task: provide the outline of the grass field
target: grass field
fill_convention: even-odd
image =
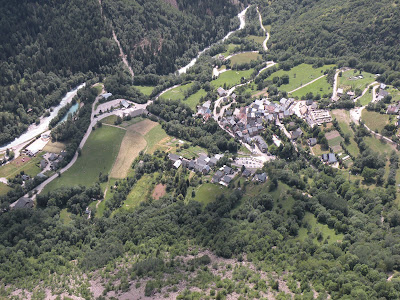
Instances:
[[[81,155],[72,167],[58,178],[45,187],[44,192],[50,191],[62,186],[71,186],[78,185],[89,186],[95,183],[99,177],[99,173],[108,174],[118,154],[121,143],[125,134],[125,130],[108,126],[102,126],[91,133],[85,145],[82,150]]]
[[[14,177],[22,171],[26,174],[32,177],[36,176],[42,170],[36,165],[42,160],[42,156],[45,152],[39,152],[36,156],[31,158],[24,155],[19,157],[10,163],[7,164],[0,167],[0,177],[10,178]],[[26,160],[23,163],[22,159]]]
[[[226,51],[224,53],[220,53],[226,57],[227,56],[228,56],[233,53],[240,51],[240,45],[236,44],[228,44],[226,48]]]
[[[211,84],[215,87],[223,87],[225,83],[227,88],[229,88],[233,86],[241,83],[241,78],[243,77],[247,80],[249,79],[254,70],[250,69],[251,70],[241,71],[235,71],[233,70],[227,71],[221,74],[220,75],[217,79],[212,81]]]
[[[365,106],[369,104],[372,100],[372,92],[368,92],[364,94],[358,101],[360,102],[361,106]]]
[[[145,201],[149,198],[154,187],[154,183],[153,181],[155,177],[156,179],[157,173],[154,174],[147,174],[143,175],[141,179],[135,184],[131,191],[128,195],[121,208],[125,210],[131,210],[138,206],[141,202]]]
[[[117,116],[116,115],[113,115],[109,116],[101,120],[102,123],[105,124],[114,125],[116,120],[117,120]]]
[[[279,89],[283,91],[291,91],[323,75],[323,71],[328,70],[326,69],[331,69],[335,65],[326,65],[322,67],[318,68],[313,68],[312,65],[306,64],[300,64],[289,71],[279,70],[271,74],[266,80],[271,80],[275,77],[281,77],[285,74],[289,75],[289,84],[280,85]],[[319,91],[320,86],[317,90]]]
[[[248,52],[250,53],[244,53],[238,54],[230,58],[231,62],[231,66],[238,64],[249,63],[254,60],[254,61],[259,59],[260,61],[262,58],[262,56],[260,54],[256,53]]]
[[[318,233],[322,233],[322,240],[319,242],[322,243],[327,240],[329,244],[334,243],[343,239],[343,234],[336,234],[334,229],[329,229],[328,225],[319,223],[314,215],[308,212],[304,216],[303,222],[305,222],[311,227],[310,234],[312,234],[313,240],[316,243],[318,243],[317,237]],[[309,236],[307,228],[303,227],[299,228],[298,239],[304,241]]]
[[[7,186],[7,185],[1,182],[0,183],[0,196],[3,196],[7,194],[9,190],[10,192],[11,188]]]
[[[179,100],[183,100],[185,96],[184,97],[184,92],[188,89],[193,85],[193,83],[190,83],[183,85],[170,90],[163,94],[160,98],[164,99]]]
[[[158,126],[153,127],[144,137],[147,143],[146,151],[144,152],[151,154],[153,154],[155,150],[159,149],[165,152],[168,152],[170,147],[168,144],[172,138],[168,136],[164,129],[163,130],[161,125],[156,125]]]
[[[64,150],[66,146],[65,145],[64,143],[56,142],[49,141],[45,147],[43,149],[44,152],[56,153],[60,154],[62,150]]]
[[[64,224],[68,224],[72,221],[71,216],[71,212],[70,214],[67,210],[67,208],[65,208],[60,211],[60,218],[63,222]]]
[[[355,79],[357,80],[351,79],[361,74],[357,71],[355,74],[353,69],[342,73],[342,75],[338,80],[338,86],[339,88],[343,88],[345,91],[350,90],[355,91],[356,88],[363,90],[370,84],[375,81],[375,78],[373,74],[365,72],[361,72],[364,78],[362,79]]]
[[[318,156],[322,156],[322,154],[326,154],[330,152],[331,151],[327,150],[326,151],[321,149],[321,145],[318,144],[316,145],[313,147],[312,146],[313,153],[314,151],[314,155]]]
[[[247,38],[248,40],[252,40],[259,44],[263,44],[264,41],[266,37],[264,36],[260,36],[250,35]]]
[[[204,89],[200,89],[199,91],[194,94],[193,94],[187,98],[184,102],[186,104],[192,109],[195,111],[196,111],[196,108],[199,103],[201,97],[205,97],[207,94],[207,93]]]
[[[389,124],[389,115],[385,114],[381,114],[377,112],[371,111],[366,110],[368,109],[363,109],[362,114],[362,120],[364,121],[365,125],[369,127],[371,130],[381,132],[381,131],[385,126],[385,125]]]
[[[369,136],[371,137],[365,137],[364,140],[367,146],[371,148],[374,152],[379,152],[377,153],[385,154],[389,155],[395,148],[393,147],[388,143],[382,141],[378,139],[373,136]]]
[[[298,90],[291,94],[293,97],[297,97],[301,98],[301,97],[306,95],[311,92],[315,95],[320,94],[321,96],[326,95],[331,95],[333,91],[332,86],[327,82],[326,77],[325,77],[318,80],[313,83]]]
[[[147,96],[151,95],[152,92],[154,88],[154,86],[134,86],[134,88],[138,89],[141,93]]]
[[[196,197],[192,198],[192,192],[193,188],[191,186],[188,190],[186,198],[186,201],[194,200],[199,202],[203,204],[204,206],[211,202],[215,201],[218,196],[222,194],[227,192],[228,190],[227,188],[220,185],[209,183],[205,183],[195,188],[195,196]]]

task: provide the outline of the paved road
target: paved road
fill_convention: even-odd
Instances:
[[[299,87],[289,92],[288,93],[290,94],[296,92],[296,91],[301,89],[321,79],[322,78],[327,76],[328,75],[323,75],[319,77]]]

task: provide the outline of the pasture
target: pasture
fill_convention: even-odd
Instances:
[[[371,130],[381,132],[382,129],[388,124],[389,124],[389,115],[385,114],[381,114],[377,112],[373,111],[368,111],[367,109],[363,109],[362,114],[362,119],[367,127],[369,127]]]
[[[169,100],[167,99],[174,100],[183,100],[185,97],[184,92],[188,89],[194,84],[192,83],[187,83],[189,84],[182,85],[168,91],[161,96],[159,97],[162,99],[164,99]]]
[[[100,173],[105,174],[109,174],[110,171],[119,151],[121,143],[126,132],[125,130],[119,128],[108,126],[102,126],[91,133],[86,143],[81,152],[81,156],[77,160],[75,164],[58,178],[45,187],[44,192],[52,190],[62,186],[72,186],[77,185],[90,186],[98,181]]]
[[[196,108],[199,103],[201,98],[204,97],[206,97],[207,93],[204,89],[200,89],[200,90],[190,96],[185,100],[183,102],[187,105],[193,110],[196,111]]]
[[[55,142],[49,141],[45,147],[43,149],[44,152],[55,153],[60,154],[65,148],[66,147],[64,143],[59,142]]]
[[[39,152],[35,157],[31,157],[23,155],[15,159],[11,162],[7,164],[0,167],[0,177],[10,178],[14,177],[22,171],[26,174],[32,177],[36,176],[41,170],[38,165],[42,159],[43,152]]]
[[[127,198],[123,203],[121,209],[126,210],[131,210],[138,206],[141,202],[149,200],[154,186],[154,181],[157,176],[157,173],[153,174],[146,174],[141,177],[133,187],[131,191],[128,195]]]
[[[220,75],[217,79],[212,81],[211,84],[216,88],[225,86],[226,85],[227,88],[237,85],[241,83],[241,78],[245,78],[246,82],[247,81],[251,78],[250,77],[254,70],[250,68],[250,70],[241,71],[237,71],[233,70],[227,71],[221,74]]]
[[[354,70],[349,70],[341,73],[343,75],[338,77],[338,87],[344,89],[344,91],[352,90],[353,92],[356,89],[364,90],[368,85],[375,81],[375,77],[372,73],[365,72],[359,73],[361,72],[357,71],[354,74]],[[360,74],[361,75],[364,77],[361,79],[357,78]]]
[[[248,53],[242,53],[235,55],[234,56],[230,58],[231,64],[231,66],[238,64],[250,63],[252,61],[261,60],[262,58],[262,56],[260,54],[251,52],[246,52]]]
[[[271,74],[267,79],[272,81],[274,77],[281,77],[286,74],[289,76],[289,84],[284,84],[279,87],[280,90],[288,92],[300,87],[317,78],[323,75],[325,71],[334,67],[334,65],[326,65],[322,67],[318,68],[313,68],[313,66],[308,64],[301,64],[288,71],[284,71],[283,69],[277,71]]]
[[[324,77],[298,90],[291,94],[291,96],[300,98],[307,95],[309,93],[313,93],[313,95],[315,95],[319,94],[322,96],[327,95],[331,95],[333,91],[332,87],[327,81],[326,77]]]
[[[140,86],[135,86],[133,87],[140,91],[143,95],[150,96],[154,88],[154,86],[142,86],[138,85]]]

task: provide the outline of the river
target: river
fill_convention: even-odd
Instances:
[[[66,105],[71,102],[75,95],[77,95],[78,90],[82,88],[87,84],[83,83],[77,87],[67,93],[62,99],[59,105],[53,108],[53,110],[48,117],[41,118],[40,125],[32,124],[28,127],[27,131],[13,141],[6,145],[0,147],[0,152],[4,151],[8,148],[13,148],[25,143],[34,138],[40,134],[48,130],[49,125],[51,120],[56,117],[60,109]]]
[[[245,19],[245,15],[247,11],[250,6],[249,6],[239,13],[237,17],[238,17],[240,21],[240,25],[238,29],[235,30],[228,33],[222,40],[207,47],[198,53],[197,57],[193,58],[191,62],[187,65],[178,70],[178,74],[180,75],[187,72],[188,69],[195,65],[195,64],[198,59],[204,52],[208,50],[214,45],[220,42],[223,42],[228,39],[231,35],[237,31],[241,30],[245,27],[246,23]]]

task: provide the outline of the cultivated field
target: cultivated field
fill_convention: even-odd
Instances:
[[[152,196],[153,199],[158,200],[166,194],[166,185],[164,185],[160,183],[161,184],[156,185],[153,191]]]
[[[118,154],[121,143],[126,132],[125,130],[119,128],[108,126],[102,126],[91,133],[86,143],[81,152],[81,155],[72,167],[58,178],[45,187],[44,192],[52,190],[62,186],[71,186],[78,185],[89,186],[98,181],[100,173],[105,174],[109,174],[111,168]]]
[[[132,125],[127,128],[127,131],[122,141],[117,158],[114,164],[110,174],[110,178],[122,179],[126,177],[131,168],[133,162],[139,154],[139,152],[146,148],[147,143],[144,137],[149,131],[157,125],[157,123],[146,119],[138,123]]]
[[[340,144],[343,140],[338,131],[334,130],[334,131],[329,132],[325,135],[329,145],[335,153],[341,152],[343,150]]]

